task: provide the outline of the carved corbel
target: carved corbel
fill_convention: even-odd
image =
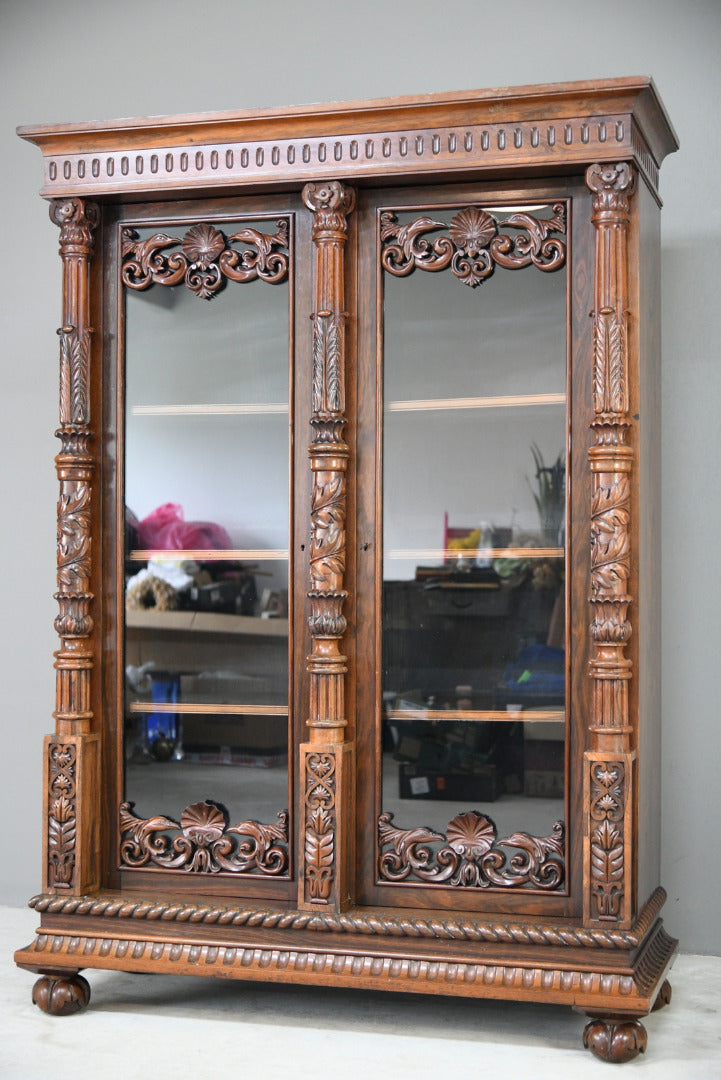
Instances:
[[[628,292],[628,231],[635,174],[629,163],[590,166],[585,179],[592,194],[592,222],[596,235],[593,325],[593,429],[596,443],[588,450],[593,480],[590,549],[591,660],[589,669],[593,684],[590,748],[585,755],[585,804],[587,809],[585,851],[587,885],[584,910],[588,920],[628,924],[632,915],[631,844],[635,753],[631,746],[628,693],[632,664],[624,650],[632,632],[627,612],[632,600],[628,586],[631,569],[631,477],[634,450],[625,443],[629,427]]]

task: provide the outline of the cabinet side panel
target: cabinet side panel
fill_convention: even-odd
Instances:
[[[641,905],[659,883],[661,794],[661,682],[660,678],[661,626],[660,558],[661,552],[661,385],[660,316],[660,218],[658,206],[645,185],[640,183],[638,194],[638,231],[635,241],[639,246],[639,266],[643,268],[638,277],[639,386],[638,457],[637,481],[639,490],[638,599],[635,612],[638,653],[638,761],[639,773],[638,796],[638,900]]]

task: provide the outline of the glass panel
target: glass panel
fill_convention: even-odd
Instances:
[[[536,264],[513,269],[495,265],[473,288],[463,278],[463,266],[447,261],[441,272],[426,273],[422,253],[410,274],[383,273],[383,336],[384,419],[383,438],[383,808],[401,829],[420,823],[442,833],[454,815],[471,807],[484,810],[504,837],[518,830],[545,836],[564,815],[565,625],[566,274],[563,268],[543,272]],[[458,208],[394,212],[397,231],[426,215],[448,224]],[[496,215],[499,232],[521,236],[509,223],[510,208]],[[550,206],[531,209],[535,219],[551,219],[559,208]],[[428,244],[438,239],[438,230],[428,232]]]
[[[290,289],[287,272],[279,282],[230,280],[208,301],[181,281],[125,290],[126,724],[125,798],[143,818],[163,813],[178,822],[187,806],[207,799],[225,805],[231,825],[249,819],[271,822],[288,804],[288,788],[289,390]],[[241,230],[274,234],[276,221],[236,221],[211,227],[230,237]],[[136,229],[133,239],[142,245],[159,230]],[[181,240],[190,226],[162,227]]]

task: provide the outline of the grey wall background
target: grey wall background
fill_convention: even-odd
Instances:
[[[717,406],[721,389],[719,272],[720,202],[717,193],[720,142],[717,111],[721,93],[721,4],[716,0],[606,0],[602,5],[581,0],[471,0],[366,0],[355,7],[319,0],[299,4],[274,0],[125,0],[120,4],[86,1],[2,0],[0,4],[0,128],[3,195],[0,266],[2,487],[2,617],[0,624],[2,766],[0,784],[0,902],[22,905],[40,884],[40,737],[52,730],[55,498],[57,328],[60,317],[60,276],[56,231],[36,193],[42,179],[40,152],[14,137],[16,124],[274,105],[652,73],[683,145],[662,169],[663,221],[663,651],[662,880],[668,891],[667,923],[686,951],[721,953],[721,831],[718,824],[719,716],[719,539],[721,528],[718,470],[721,457]]]

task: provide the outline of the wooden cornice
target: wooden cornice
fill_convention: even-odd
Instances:
[[[174,195],[250,184],[265,187],[278,184],[281,171],[287,187],[289,173],[299,184],[319,178],[343,178],[357,181],[445,173],[478,175],[490,169],[575,172],[595,160],[634,160],[654,191],[662,158],[679,147],[677,139],[650,77],[629,78],[450,93],[346,103],[72,124],[22,126],[17,134],[41,147],[45,160],[44,197],[75,195],[140,197],[151,191]]]

